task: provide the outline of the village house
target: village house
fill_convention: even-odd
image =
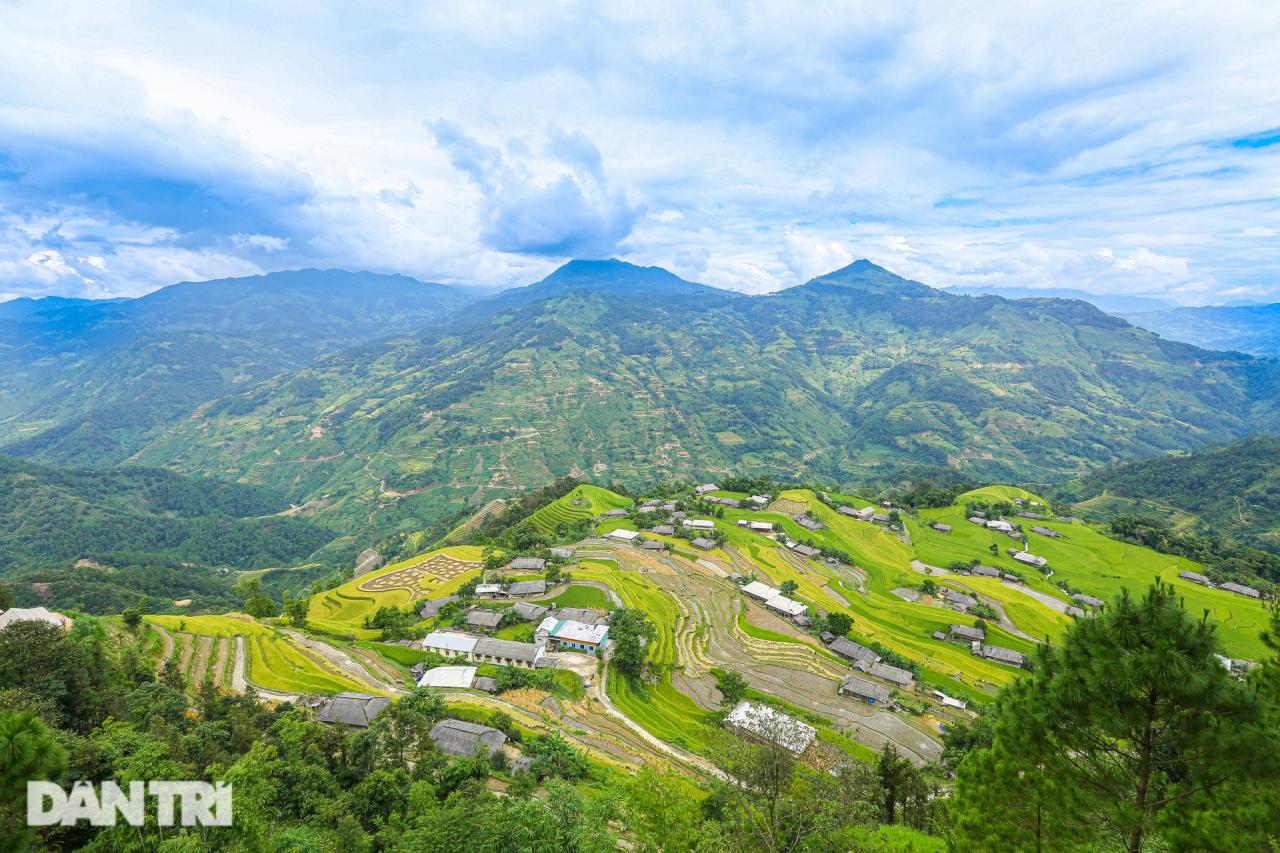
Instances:
[[[1046,558],[1040,556],[1034,555],[1027,551],[1018,551],[1011,554],[1013,560],[1036,567],[1044,567],[1048,562]]]
[[[764,603],[766,608],[785,617],[793,618],[804,615],[807,611],[807,606],[780,594],[768,600]]]
[[[711,504],[720,504],[722,500],[721,498],[714,496],[708,495],[703,498],[704,501]]]
[[[970,568],[969,573],[974,576],[991,577],[999,577],[1001,573],[999,570],[993,567],[979,564]]]
[[[606,615],[600,611],[587,608],[579,608],[565,607],[550,614],[558,619],[579,622],[590,625],[603,624],[606,620]]]
[[[427,600],[419,612],[420,618],[424,620],[436,617],[445,605],[459,601],[460,599],[458,595],[452,595],[439,598]]]
[[[544,559],[532,557],[518,557],[509,562],[506,568],[518,571],[533,571],[540,572],[544,570],[546,561]]]
[[[559,547],[549,549],[553,557],[566,560],[572,560],[575,554],[574,549]]]
[[[501,621],[503,613],[496,611],[477,607],[470,610],[466,616],[466,624],[471,629],[490,632],[496,629]]]
[[[1022,653],[1001,647],[975,642],[971,645],[971,651],[974,655],[988,660],[1021,668],[1025,665],[1025,657]]]
[[[1033,526],[1029,529],[1034,533],[1051,538],[1062,538],[1062,534],[1054,530],[1041,526]]]
[[[938,690],[932,690],[931,695],[945,706],[964,711],[967,707],[967,702],[952,697]]]
[[[702,537],[696,537],[689,542],[692,546],[702,550],[711,550],[717,547],[717,543],[715,541]]]
[[[962,612],[967,610],[978,603],[977,599],[954,590],[946,590],[944,600],[954,608]]]
[[[711,492],[717,491],[719,487],[715,484],[704,484],[694,488],[694,494],[700,496],[705,495]]]
[[[892,666],[881,662],[877,662],[870,665],[869,674],[890,682],[904,689],[914,689],[915,682],[914,675],[908,670]]]
[[[477,666],[455,666],[441,666],[425,671],[418,680],[418,686],[440,689],[466,689],[472,687],[477,673]]]
[[[816,531],[824,529],[824,526],[819,522],[807,516],[802,515],[796,517],[795,520],[798,525],[811,531]]]
[[[485,676],[479,676],[474,680],[472,688],[492,694],[496,694],[498,690],[496,679]]]
[[[629,542],[635,539],[639,536],[639,532],[620,528],[614,530],[607,534],[608,537],[619,540]]]
[[[980,516],[975,515],[968,517],[968,521],[979,526],[986,526],[986,519]]]
[[[774,597],[780,595],[780,591],[759,581],[753,581],[742,586],[740,592],[763,603]]]
[[[696,530],[713,530],[715,526],[713,521],[704,519],[687,519],[682,522],[685,527]]]
[[[1081,593],[1077,593],[1070,596],[1073,600],[1087,606],[1094,607],[1101,607],[1105,604],[1102,599],[1089,595]]]
[[[758,507],[765,506],[771,501],[771,495],[753,495],[748,498],[749,502]]]
[[[641,548],[648,550],[665,550],[666,544],[658,540],[647,540],[641,543]]]
[[[888,704],[890,700],[890,692],[885,686],[857,676],[850,675],[844,678],[838,688],[838,694],[845,696],[852,697],[871,704]]]
[[[732,498],[723,498],[720,502],[722,506],[733,508],[741,508],[742,504],[740,500]]]
[[[872,515],[872,522],[886,524],[891,522],[891,518],[889,515],[882,513],[876,513]]]
[[[950,525],[942,523],[935,523],[931,524],[931,528],[939,533],[948,534],[950,533],[952,529]]]
[[[1065,608],[1064,613],[1069,616],[1076,617],[1082,617],[1086,615],[1086,611],[1077,606],[1070,605]]]
[[[828,645],[829,650],[840,657],[854,663],[874,664],[880,661],[881,656],[868,648],[843,637],[835,637]]]
[[[786,715],[766,705],[742,701],[725,718],[725,726],[740,735],[757,739],[780,746],[798,755],[804,752],[816,738],[817,731],[814,727]]]
[[[433,631],[423,638],[421,645],[424,651],[439,654],[446,657],[463,656],[469,656],[480,637],[459,632],[445,631]]]
[[[989,529],[1007,533],[1013,532],[1014,528],[1012,524],[1002,519],[986,520],[985,526]]]
[[[605,512],[603,516],[605,518],[618,518],[628,516],[627,510],[618,508],[619,509],[612,509]]]
[[[579,651],[596,654],[606,645],[609,627],[604,624],[588,624],[572,620],[565,620],[547,616],[540,624],[535,633],[535,641],[539,643],[549,643],[555,648]]]
[[[472,661],[480,663],[489,663],[501,666],[513,666],[523,668],[534,668],[543,657],[545,651],[544,646],[508,640],[502,640],[485,637],[478,640],[473,648],[470,656]]]
[[[985,633],[982,629],[958,624],[951,624],[948,629],[947,638],[950,640],[956,640],[968,643],[985,640]]]
[[[344,692],[333,697],[325,699],[315,712],[315,719],[320,722],[344,725],[354,728],[367,728],[373,720],[390,705],[391,700],[385,697],[355,692]]]
[[[1209,578],[1202,574],[1190,571],[1183,571],[1179,573],[1179,578],[1193,583],[1212,588],[1215,586]]]
[[[518,602],[511,608],[523,621],[530,622],[539,620],[545,616],[548,611],[548,607],[530,602]]]
[[[659,525],[650,529],[650,532],[657,535],[673,536],[675,532],[675,528],[671,525]]]
[[[431,729],[429,736],[439,752],[457,757],[473,758],[481,754],[494,753],[501,750],[507,739],[506,735],[498,729],[462,720],[447,719],[439,722]]]
[[[479,584],[475,590],[475,596],[481,598],[485,598],[492,599],[504,597],[504,591],[501,584],[493,583]]]
[[[763,533],[773,531],[773,524],[770,522],[756,521],[744,519],[737,522],[738,526],[746,528],[753,531]]]
[[[1253,598],[1262,598],[1261,592],[1257,589],[1240,584],[1233,581],[1227,581],[1219,585],[1220,589],[1226,590],[1235,594]]]
[[[547,589],[547,582],[542,579],[511,582],[505,592],[508,597],[525,597],[546,595]]]

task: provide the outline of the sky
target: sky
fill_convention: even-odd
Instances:
[[[618,257],[714,285],[757,294],[791,286],[864,257],[935,287],[1072,288],[1100,294],[1145,294],[1182,304],[1280,301],[1280,2],[1258,2],[760,3],[358,3],[207,4],[21,1],[0,5],[0,299],[28,296],[135,297],[167,284],[314,266],[402,273],[431,281],[495,288],[534,282],[568,259]]]

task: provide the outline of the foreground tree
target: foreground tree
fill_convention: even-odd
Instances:
[[[652,621],[641,610],[622,608],[612,611],[609,626],[609,637],[613,646],[611,661],[620,671],[639,679],[645,675],[647,651],[648,645],[656,636],[656,629]]]
[[[1077,849],[1101,841],[1138,853],[1159,835],[1163,844],[1202,849],[1256,849],[1261,840],[1249,833],[1266,831],[1243,819],[1244,793],[1280,778],[1277,731],[1267,724],[1267,705],[1255,690],[1235,680],[1213,655],[1221,651],[1210,623],[1190,617],[1169,586],[1157,583],[1138,602],[1125,593],[1096,618],[1076,620],[1059,647],[1042,648],[1035,673],[1006,688],[998,701],[992,746],[972,752],[961,765],[952,810],[953,825],[967,849],[1036,850]]]

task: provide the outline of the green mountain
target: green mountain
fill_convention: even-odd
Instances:
[[[1174,521],[1174,527],[1204,535],[1215,535],[1280,553],[1280,436],[1256,436],[1226,445],[1189,453],[1182,453],[1101,469],[1064,486],[1063,494],[1077,502],[1082,511],[1101,517],[1136,515]]]
[[[289,509],[288,501],[259,487],[186,477],[169,471],[139,468],[101,470],[61,469],[0,457],[0,578],[14,579],[21,600],[47,602],[102,611],[134,604],[143,595],[172,599],[197,598],[199,606],[234,606],[229,569],[252,569],[297,564],[334,538],[333,533],[306,519],[276,514]]]
[[[17,300],[0,306],[0,444],[6,453],[60,464],[108,465],[123,462],[163,426],[198,413],[201,404],[373,338],[409,332],[441,318],[469,301],[464,291],[402,277],[327,270],[299,270],[246,278],[173,285],[135,300]]]
[[[1181,341],[1212,349],[1238,351],[1260,356],[1280,356],[1280,303],[1255,306],[1200,307],[1186,307],[1163,311],[1135,313],[1124,315],[1133,323],[1169,339]]]
[[[950,467],[976,479],[1049,483],[1112,462],[1191,448],[1277,426],[1277,363],[1169,342],[1078,301],[958,297],[902,278],[864,261],[777,294],[755,298],[671,282],[670,278],[614,261],[598,280],[575,264],[526,290],[521,304],[504,306],[501,295],[436,330],[368,344],[228,396],[172,427],[136,455],[141,462],[269,485],[343,527],[416,528],[531,484],[570,474],[632,484],[733,471],[848,481],[868,477],[905,461]]]

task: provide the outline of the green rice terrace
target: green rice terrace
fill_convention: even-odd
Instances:
[[[654,766],[710,774],[705,754],[723,710],[716,677],[731,669],[746,678],[749,699],[768,703],[815,726],[819,751],[867,759],[888,742],[917,764],[940,757],[939,732],[950,722],[967,718],[1021,672],[1017,666],[975,655],[968,642],[946,640],[953,625],[984,628],[986,644],[1031,657],[1037,644],[1057,639],[1074,618],[1088,618],[1069,591],[1107,600],[1125,589],[1141,590],[1157,577],[1173,586],[1193,613],[1208,612],[1229,655],[1246,660],[1262,658],[1266,603],[1182,580],[1178,573],[1204,569],[1190,560],[1119,542],[1084,523],[1052,517],[1044,500],[1019,489],[992,485],[960,496],[952,506],[902,513],[898,524],[852,518],[847,512],[870,506],[863,499],[802,489],[785,490],[759,508],[711,507],[686,494],[678,497],[690,518],[711,520],[718,543],[700,551],[684,537],[644,531],[630,542],[611,533],[644,528],[631,499],[585,484],[531,514],[532,524],[549,536],[591,518],[591,534],[571,546],[576,555],[539,603],[555,607],[632,608],[644,612],[657,629],[647,651],[652,677],[638,680],[588,655],[564,655],[554,686],[509,688],[495,696],[472,690],[448,690],[448,700],[462,709],[500,709],[531,730],[558,730],[596,760],[623,767]],[[242,616],[150,616],[160,660],[174,655],[192,685],[208,678],[226,689],[253,687],[272,699],[351,690],[396,695],[404,691],[409,667],[426,657],[418,648],[383,643],[364,620],[382,607],[404,608],[425,598],[448,596],[482,574],[484,553],[476,546],[449,546],[379,569],[311,597],[305,630]],[[850,618],[849,640],[876,650],[888,663],[911,669],[911,683],[899,684],[868,672],[859,675],[885,688],[891,699],[872,704],[839,694],[841,681],[857,671],[817,635],[741,592],[748,579],[788,591],[822,625],[830,613]],[[1047,561],[1042,569],[1013,559],[1022,540],[968,519],[965,505],[1016,501],[1038,509],[1036,520],[1015,517],[1030,553]],[[498,630],[502,639],[529,638],[531,627],[516,625]],[[970,613],[948,605],[947,593],[971,598]],[[719,491],[711,497],[744,500],[746,495]],[[602,518],[614,509],[629,509],[629,517]],[[417,624],[418,633],[437,627],[435,619]],[[754,530],[739,522],[765,522],[772,528]],[[644,540],[663,542],[666,549],[640,547]],[[990,569],[970,574],[974,562]]]

